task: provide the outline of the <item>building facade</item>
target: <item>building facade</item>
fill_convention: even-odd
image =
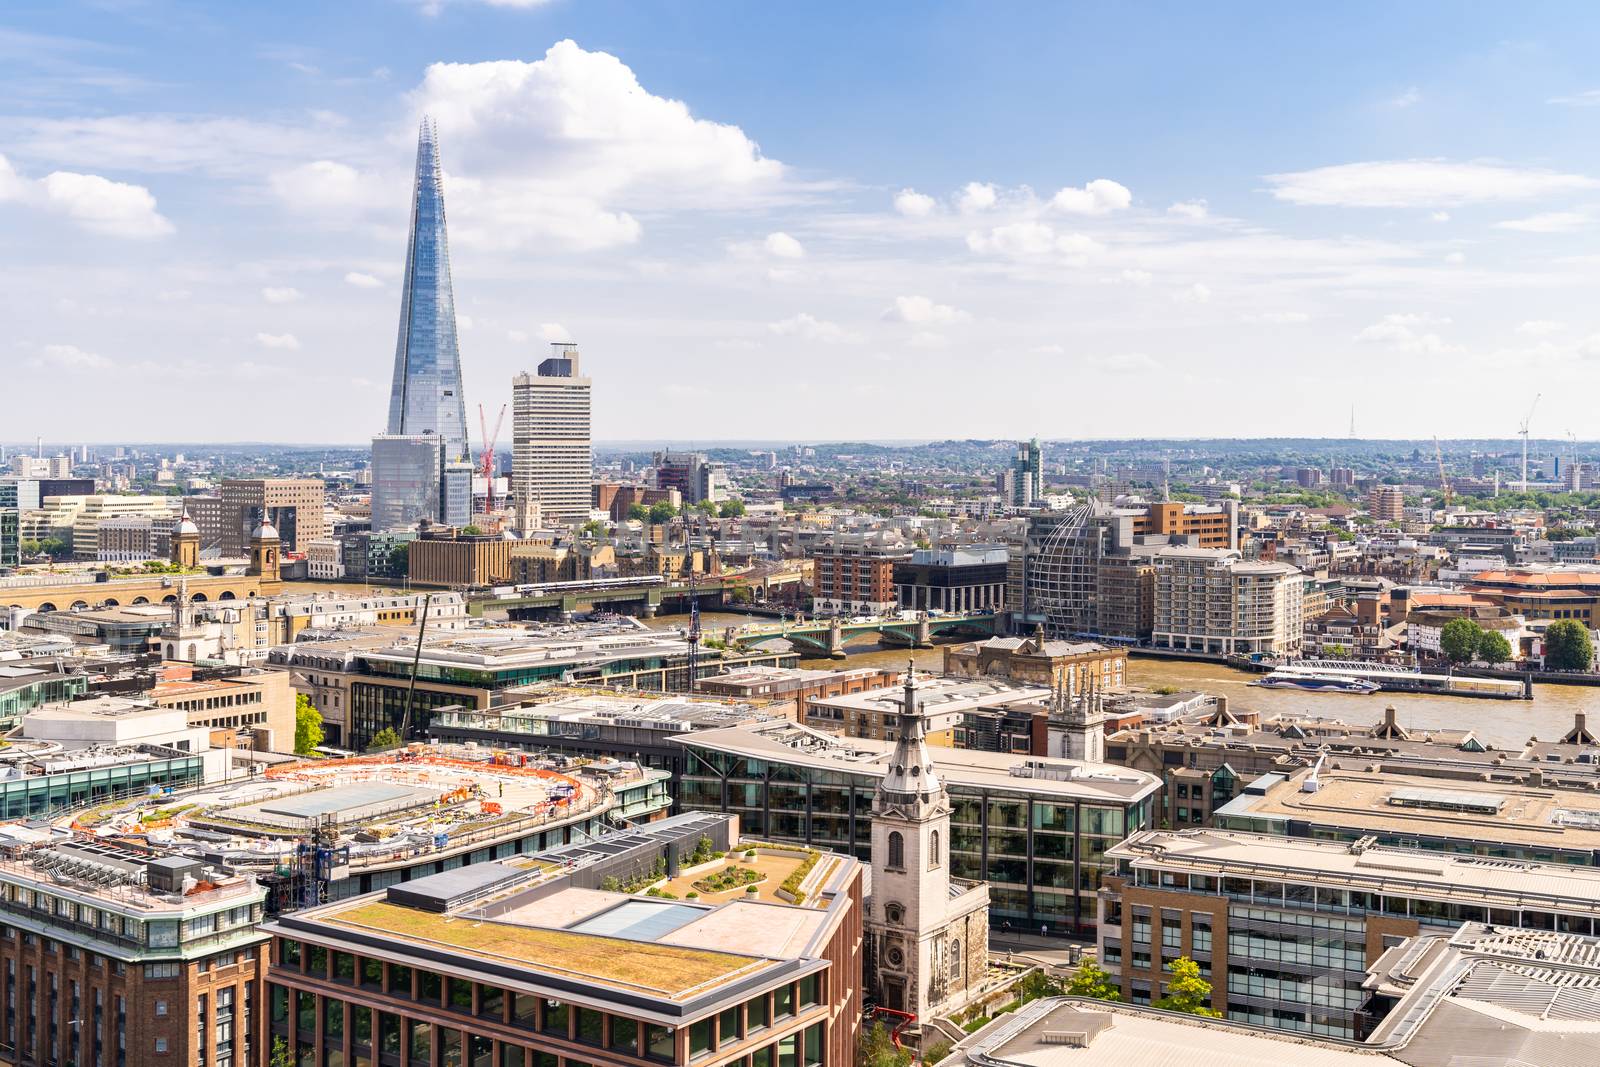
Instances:
[[[1282,657],[1298,655],[1304,636],[1303,602],[1305,577],[1289,564],[1245,560],[1234,550],[1169,547],[1156,553],[1156,590],[1152,642],[1155,647],[1209,654]]]
[[[268,479],[223,479],[220,488],[223,524],[219,548],[223,556],[232,558],[247,555],[250,532],[265,520],[278,530],[285,550],[304,553],[311,542],[326,536],[325,503],[325,483],[319,478],[272,478]]]
[[[372,438],[373,478],[371,497],[371,521],[374,534],[407,528],[425,519],[432,521],[440,518],[446,466],[441,438],[431,434],[414,435],[380,435]]]
[[[911,552],[902,542],[874,534],[836,535],[817,546],[810,555],[814,565],[814,603],[816,611],[824,613],[886,612],[897,609],[898,601],[894,576],[896,564],[911,557]]]
[[[910,560],[894,563],[893,576],[898,604],[903,609],[953,612],[998,611],[1004,608],[1007,550],[1002,546],[987,548],[953,549],[919,549],[913,552]]]
[[[591,510],[593,475],[591,431],[592,381],[581,374],[579,351],[574,344],[556,344],[551,357],[541,362],[535,374],[524,373],[513,377],[513,460],[511,489],[514,499],[530,498],[540,506],[544,520],[577,525],[587,520]]]

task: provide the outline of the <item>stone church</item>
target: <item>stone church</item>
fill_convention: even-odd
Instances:
[[[880,1006],[913,1014],[919,1021],[961,1010],[984,979],[987,963],[989,894],[987,883],[955,879],[949,872],[951,802],[925,746],[925,720],[916,698],[915,669],[908,669],[898,724],[898,740],[873,803],[871,896],[868,902],[866,926],[869,949],[869,984]]]

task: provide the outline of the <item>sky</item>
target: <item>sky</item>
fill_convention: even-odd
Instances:
[[[1346,436],[1389,437],[1512,437],[1536,400],[1534,436],[1600,438],[1600,67],[1600,6],[1585,3],[1233,4],[606,2],[602,0],[371,0],[233,5],[158,0],[12,0],[0,23],[0,440],[359,442],[384,429],[417,127],[423,113],[438,120],[469,426],[510,400],[510,377],[537,364],[553,341],[576,341],[594,385],[595,437],[610,440]]]

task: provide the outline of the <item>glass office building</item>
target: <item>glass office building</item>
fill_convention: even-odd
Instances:
[[[409,527],[422,519],[436,520],[440,518],[444,470],[440,439],[432,435],[379,435],[372,440],[372,463],[373,479],[371,501],[372,531],[379,532]]]
[[[432,120],[424,117],[419,134],[406,266],[402,288],[402,303],[387,430],[388,435],[434,434],[444,439],[447,460],[466,456],[466,424],[436,128]]]
[[[1130,834],[1150,826],[1158,778],[1127,768],[1056,759],[937,748],[930,750],[952,801],[950,856],[952,877],[990,882],[991,924],[1035,931],[1047,926],[1052,933],[1091,935],[1096,923],[1096,896],[1103,876],[1115,867],[1105,852]],[[865,739],[840,739],[783,722],[697,732],[681,740],[689,753],[679,795],[681,809],[737,813],[746,837],[806,844],[870,859],[872,800],[894,745]]]

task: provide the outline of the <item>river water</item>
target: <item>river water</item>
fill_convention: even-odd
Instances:
[[[1258,676],[1213,663],[1135,658],[1130,660],[1130,684],[1149,687],[1170,686],[1227,696],[1231,708],[1259,711],[1264,719],[1280,714],[1307,715],[1340,719],[1359,727],[1380,721],[1385,705],[1394,704],[1400,724],[1409,730],[1472,729],[1484,743],[1503,748],[1519,748],[1532,737],[1554,742],[1571,728],[1575,711],[1600,710],[1600,687],[1535,685],[1533,701],[1401,693],[1355,694],[1317,693],[1261,688],[1249,684]],[[906,649],[884,649],[865,641],[849,647],[847,660],[802,659],[803,667],[874,666],[904,667],[908,654]],[[707,636],[717,635],[724,627],[771,621],[730,613],[703,613],[702,627]],[[918,668],[936,672],[942,668],[942,651],[937,647],[909,653]],[[667,629],[687,625],[687,616],[661,616],[647,622],[653,627]],[[1590,716],[1600,723],[1600,714]]]

